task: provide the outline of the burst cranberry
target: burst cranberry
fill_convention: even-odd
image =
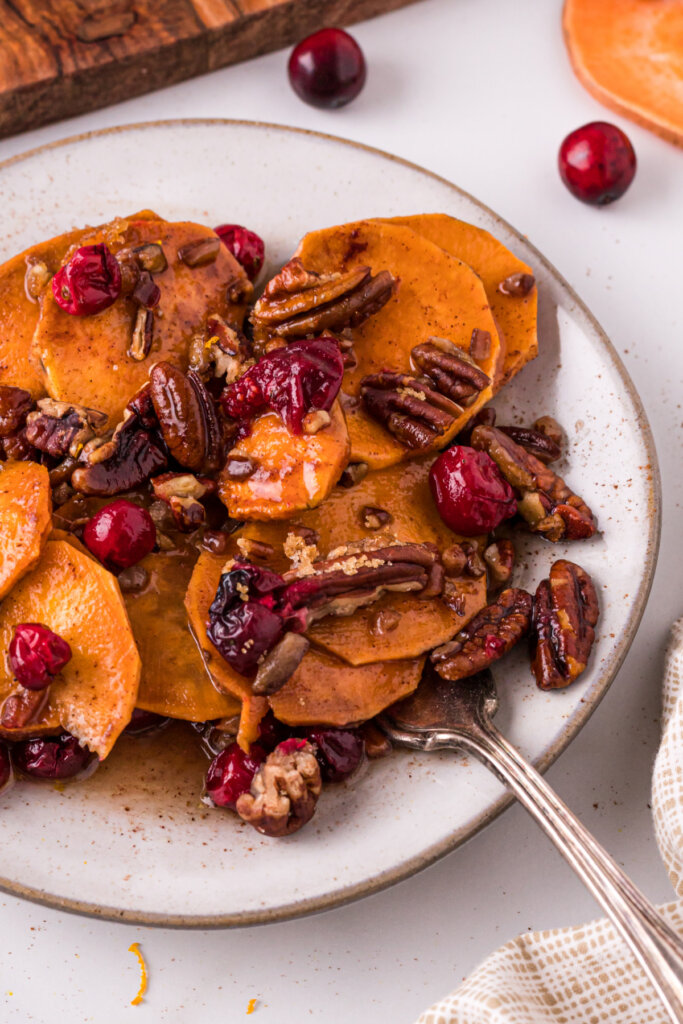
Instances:
[[[248,755],[241,749],[235,741],[213,759],[207,772],[205,784],[205,791],[215,805],[234,809],[238,798],[250,789],[251,783],[256,772],[265,759],[265,752],[259,746],[252,746]]]
[[[168,724],[171,719],[159,715],[155,713],[138,708],[134,708],[129,722],[124,731],[127,734],[136,736],[141,734],[160,729]]]
[[[207,635],[223,658],[240,674],[249,675],[256,670],[259,660],[277,643],[284,631],[284,620],[278,609],[278,591],[284,587],[284,580],[277,574],[247,563],[237,564],[235,568],[221,576],[216,595],[209,609],[209,625]]]
[[[286,739],[290,730],[274,716],[272,710],[269,710],[259,724],[259,732],[258,739],[259,745],[269,752],[275,749],[275,747]]]
[[[330,337],[294,342],[267,354],[240,378],[225,389],[221,400],[227,415],[238,420],[249,419],[268,407],[278,412],[290,430],[296,434],[302,434],[304,415],[313,410],[329,411],[339,391],[343,374],[343,358],[336,340]]]
[[[463,446],[453,446],[436,459],[430,470],[430,484],[433,497],[442,520],[455,532],[465,536],[472,536],[488,533],[517,512],[517,505],[513,490],[500,473],[495,463],[488,454]]]
[[[52,278],[52,289],[55,300],[64,311],[72,315],[84,316],[98,313],[112,305],[120,294],[122,285],[120,268],[118,262],[106,245],[103,243],[79,248],[69,261]]]
[[[105,566],[113,571],[124,569],[134,565],[152,551],[156,542],[156,531],[152,518],[146,510],[125,499],[119,499],[99,510],[86,524],[83,534],[83,540],[88,548]]]
[[[364,751],[364,743],[361,735],[356,729],[311,729],[306,731],[306,736],[315,746],[317,759],[320,767],[323,780],[330,782],[340,782],[347,778],[359,767]]]
[[[8,748],[5,744],[0,743],[0,794],[10,785],[13,780],[12,764]]]
[[[636,170],[636,156],[632,145],[626,134],[614,125],[604,122],[592,122],[577,129],[568,135],[561,144],[558,159],[560,174],[565,185],[576,198],[591,205],[603,205],[611,203],[623,195],[633,180]]]
[[[291,53],[288,65],[289,80],[294,90],[303,101],[320,108],[336,108],[351,102],[361,91],[366,81],[366,64],[362,50],[354,38],[346,32],[337,28],[327,28],[314,33],[300,42]]]
[[[226,247],[245,271],[250,281],[254,281],[258,275],[263,265],[265,253],[265,246],[261,237],[254,232],[240,225],[234,224],[222,224],[214,229]]]
[[[9,647],[9,662],[12,672],[19,683],[28,689],[39,690],[46,688],[58,672],[68,663],[72,656],[70,645],[64,639],[44,625],[37,623],[24,623],[16,626]]]
[[[80,774],[92,760],[94,755],[86,748],[80,745],[75,737],[65,732],[56,737],[41,737],[18,743],[13,746],[12,757],[15,767],[24,775],[38,779],[61,780],[72,778]]]

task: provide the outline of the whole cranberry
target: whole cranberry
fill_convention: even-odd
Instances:
[[[440,515],[445,524],[457,533],[466,536],[472,536],[488,533],[517,512],[517,505],[513,489],[502,476],[495,463],[488,454],[468,447],[455,445],[441,454],[432,465],[429,478],[432,494]]]
[[[256,772],[265,759],[266,754],[260,747],[253,745],[247,755],[235,741],[216,756],[211,763],[207,772],[205,783],[205,792],[215,805],[234,809],[238,798],[250,789],[252,780]]]
[[[129,722],[124,731],[126,734],[136,736],[156,730],[166,726],[170,721],[169,717],[164,717],[155,713],[138,708],[134,708]]]
[[[314,728],[306,731],[306,736],[315,746],[317,759],[320,767],[323,780],[330,782],[340,782],[349,777],[358,767],[363,756],[364,748],[364,741],[359,731],[354,729]]]
[[[289,79],[294,90],[300,98],[311,105],[321,108],[336,108],[349,103],[361,92],[366,80],[366,62],[361,48],[351,35],[339,28],[325,28],[307,37],[296,45],[290,56],[288,66]]]
[[[265,253],[265,246],[261,237],[254,232],[240,225],[234,224],[222,224],[214,229],[226,247],[245,271],[250,281],[254,281],[258,275],[263,265]]]
[[[9,787],[13,780],[12,764],[8,747],[4,743],[0,743],[0,794]]]
[[[258,741],[259,745],[269,752],[275,749],[276,746],[286,739],[291,732],[286,725],[278,720],[270,709],[261,720],[258,729]]]
[[[64,311],[72,315],[83,316],[96,314],[112,305],[120,295],[122,284],[120,267],[117,260],[104,243],[79,248],[69,261],[52,278],[52,289],[55,300]]]
[[[85,747],[80,745],[77,739],[67,731],[58,736],[37,738],[17,743],[12,747],[12,758],[14,765],[21,774],[37,779],[62,780],[78,776],[88,765],[95,756]]]
[[[622,130],[610,123],[597,121],[587,124],[570,133],[561,144],[558,157],[559,170],[562,180],[572,194],[581,201],[593,205],[606,205],[621,197],[632,183],[636,170],[636,156],[630,140]]]
[[[69,643],[44,625],[37,623],[24,623],[15,626],[8,653],[10,667],[18,683],[31,690],[41,690],[47,687],[55,675],[71,660],[72,652]]]
[[[135,564],[152,551],[156,542],[156,530],[152,519],[147,510],[125,499],[119,499],[99,510],[84,527],[83,540],[91,553],[109,569],[115,571],[127,568]]]

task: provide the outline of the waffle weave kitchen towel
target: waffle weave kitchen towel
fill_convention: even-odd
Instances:
[[[609,921],[603,919],[578,927],[524,934],[499,948],[452,993],[422,1014],[416,1024],[620,1024],[665,1024],[665,1014],[651,986]],[[653,774],[653,815],[659,848],[676,893],[683,897],[683,618],[674,625],[665,658],[663,732]],[[673,902],[659,909],[679,933],[683,936],[683,902]]]

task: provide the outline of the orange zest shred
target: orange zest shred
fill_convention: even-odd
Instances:
[[[267,712],[269,707],[267,698],[256,696],[245,696],[242,706],[237,737],[237,743],[244,752],[248,754],[250,745],[258,739],[260,722]]]
[[[255,1010],[257,1002],[257,998],[253,998],[249,1000],[246,1012],[248,1015],[252,1014]]]
[[[131,1005],[139,1005],[142,1001],[147,988],[148,975],[146,962],[140,949],[138,942],[134,942],[129,946],[128,951],[134,953],[137,958],[140,968],[141,973],[139,990],[136,995],[131,1001]]]

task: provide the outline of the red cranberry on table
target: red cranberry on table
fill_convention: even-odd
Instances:
[[[55,300],[64,311],[72,315],[81,316],[93,315],[102,311],[114,303],[120,294],[122,285],[121,274],[118,262],[104,243],[79,248],[69,261],[52,278],[52,289]]]
[[[633,180],[636,170],[636,155],[628,136],[616,126],[606,122],[591,122],[570,133],[561,144],[558,161],[561,178],[571,193],[580,200],[590,205],[605,205],[614,201],[624,194]]]
[[[325,28],[307,37],[298,44],[291,53],[288,66],[289,79],[294,90],[300,98],[311,105],[321,108],[336,108],[349,103],[360,93],[366,81],[366,62],[361,48],[351,35],[339,28]]]
[[[58,736],[36,738],[14,744],[12,748],[12,758],[14,765],[21,774],[35,779],[56,780],[64,780],[80,775],[95,757],[86,747],[81,746],[76,738],[67,731]]]
[[[435,461],[430,470],[430,485],[433,497],[442,520],[455,532],[465,536],[474,536],[487,533],[517,513],[517,505],[513,489],[500,473],[495,463],[488,454],[463,446],[456,445],[441,454]]]
[[[113,571],[124,569],[134,565],[152,551],[156,542],[156,530],[152,519],[147,510],[125,499],[119,499],[99,510],[86,524],[83,534],[83,541],[91,552],[100,562]]]
[[[251,783],[256,772],[265,759],[265,751],[254,744],[247,755],[237,744],[233,742],[214,758],[209,767],[205,783],[205,793],[216,806],[227,807],[234,810],[238,797],[250,789]]]
[[[263,265],[265,252],[265,246],[263,240],[254,232],[240,225],[234,224],[221,224],[214,229],[226,247],[245,271],[249,279],[253,282],[258,275]]]
[[[71,660],[72,652],[68,642],[41,623],[24,623],[16,625],[9,646],[9,664],[14,676],[21,685],[32,690],[41,690],[47,688],[55,675]]]
[[[317,759],[320,767],[323,780],[329,782],[340,782],[346,779],[358,768],[364,754],[364,742],[360,732],[354,729],[315,728],[306,730],[306,738],[315,745]]]

